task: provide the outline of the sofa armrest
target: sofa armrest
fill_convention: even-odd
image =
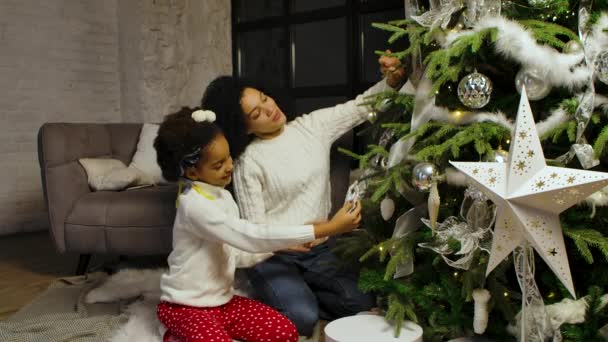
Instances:
[[[91,191],[89,187],[86,173],[77,160],[84,157],[94,158],[99,157],[113,157],[114,151],[112,147],[112,129],[118,124],[61,123],[45,123],[38,132],[38,154],[41,172],[43,191],[48,212],[52,236],[57,248],[61,252],[66,252],[65,235],[65,221],[78,199]]]

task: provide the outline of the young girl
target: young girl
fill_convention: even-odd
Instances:
[[[235,339],[251,342],[263,341],[282,342],[295,342],[298,338],[297,330],[289,320],[273,309],[261,303],[234,294],[234,275],[236,267],[250,267],[273,255],[268,252],[310,242],[317,238],[343,233],[355,229],[360,222],[360,206],[358,202],[353,209],[348,205],[341,209],[329,222],[312,225],[297,225],[276,227],[255,224],[239,219],[238,207],[230,193],[223,188],[231,182],[233,168],[228,143],[220,129],[214,124],[215,116],[214,112],[184,108],[178,112],[167,116],[161,125],[154,145],[157,151],[158,162],[167,180],[180,182],[173,236],[173,250],[168,259],[169,271],[161,277],[161,301],[157,311],[159,319],[168,329],[164,337],[165,342],[174,338],[184,342],[221,341],[231,341]]]

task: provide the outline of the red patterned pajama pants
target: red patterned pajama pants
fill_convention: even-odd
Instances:
[[[235,296],[227,303],[218,307],[199,308],[166,302],[162,302],[158,305],[157,312],[159,319],[168,329],[164,337],[164,342],[172,341],[172,338],[176,338],[183,342],[230,342],[234,339],[250,342],[297,342],[298,334],[295,325],[284,316],[270,307],[259,302],[243,297]]]

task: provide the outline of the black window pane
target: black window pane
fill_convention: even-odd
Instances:
[[[294,74],[294,86],[299,87],[346,84],[347,78],[346,51],[346,22],[344,18],[330,20],[292,26],[293,41],[292,50],[292,59]]]
[[[238,44],[237,59],[239,76],[252,79],[270,87],[281,87],[286,85],[286,58],[285,29],[279,28],[274,29],[244,32],[238,34]]]
[[[292,11],[295,12],[302,12],[314,10],[339,6],[345,6],[345,0],[293,0],[293,4]]]
[[[333,97],[325,97],[303,98],[299,98],[295,100],[295,111],[297,116],[309,113],[315,110],[323,108],[332,107],[338,104],[346,102],[348,100],[347,97],[341,96],[337,96]]]
[[[284,0],[239,0],[237,3],[237,16],[239,22],[250,21],[270,17],[282,15],[284,10],[285,2]]]
[[[399,51],[405,49],[406,45],[402,38],[389,46],[388,39],[391,33],[372,27],[371,23],[384,23],[393,20],[403,19],[403,9],[394,10],[360,15],[360,26],[362,31],[361,38],[362,76],[364,82],[375,82],[381,80],[381,76],[377,60],[380,57],[373,52],[379,50],[383,51],[387,49],[394,51]]]

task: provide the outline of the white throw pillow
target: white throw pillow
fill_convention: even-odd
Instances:
[[[134,183],[138,175],[136,171],[128,168],[122,161],[116,159],[104,158],[82,158],[78,160],[85,170],[86,171],[89,185],[94,191],[109,190],[121,190]]]
[[[134,168],[139,174],[136,183],[138,185],[151,184],[164,184],[168,182],[163,178],[162,173],[157,161],[157,154],[154,145],[154,141],[158,133],[159,125],[157,124],[144,123],[142,127],[136,151],[128,168]]]

